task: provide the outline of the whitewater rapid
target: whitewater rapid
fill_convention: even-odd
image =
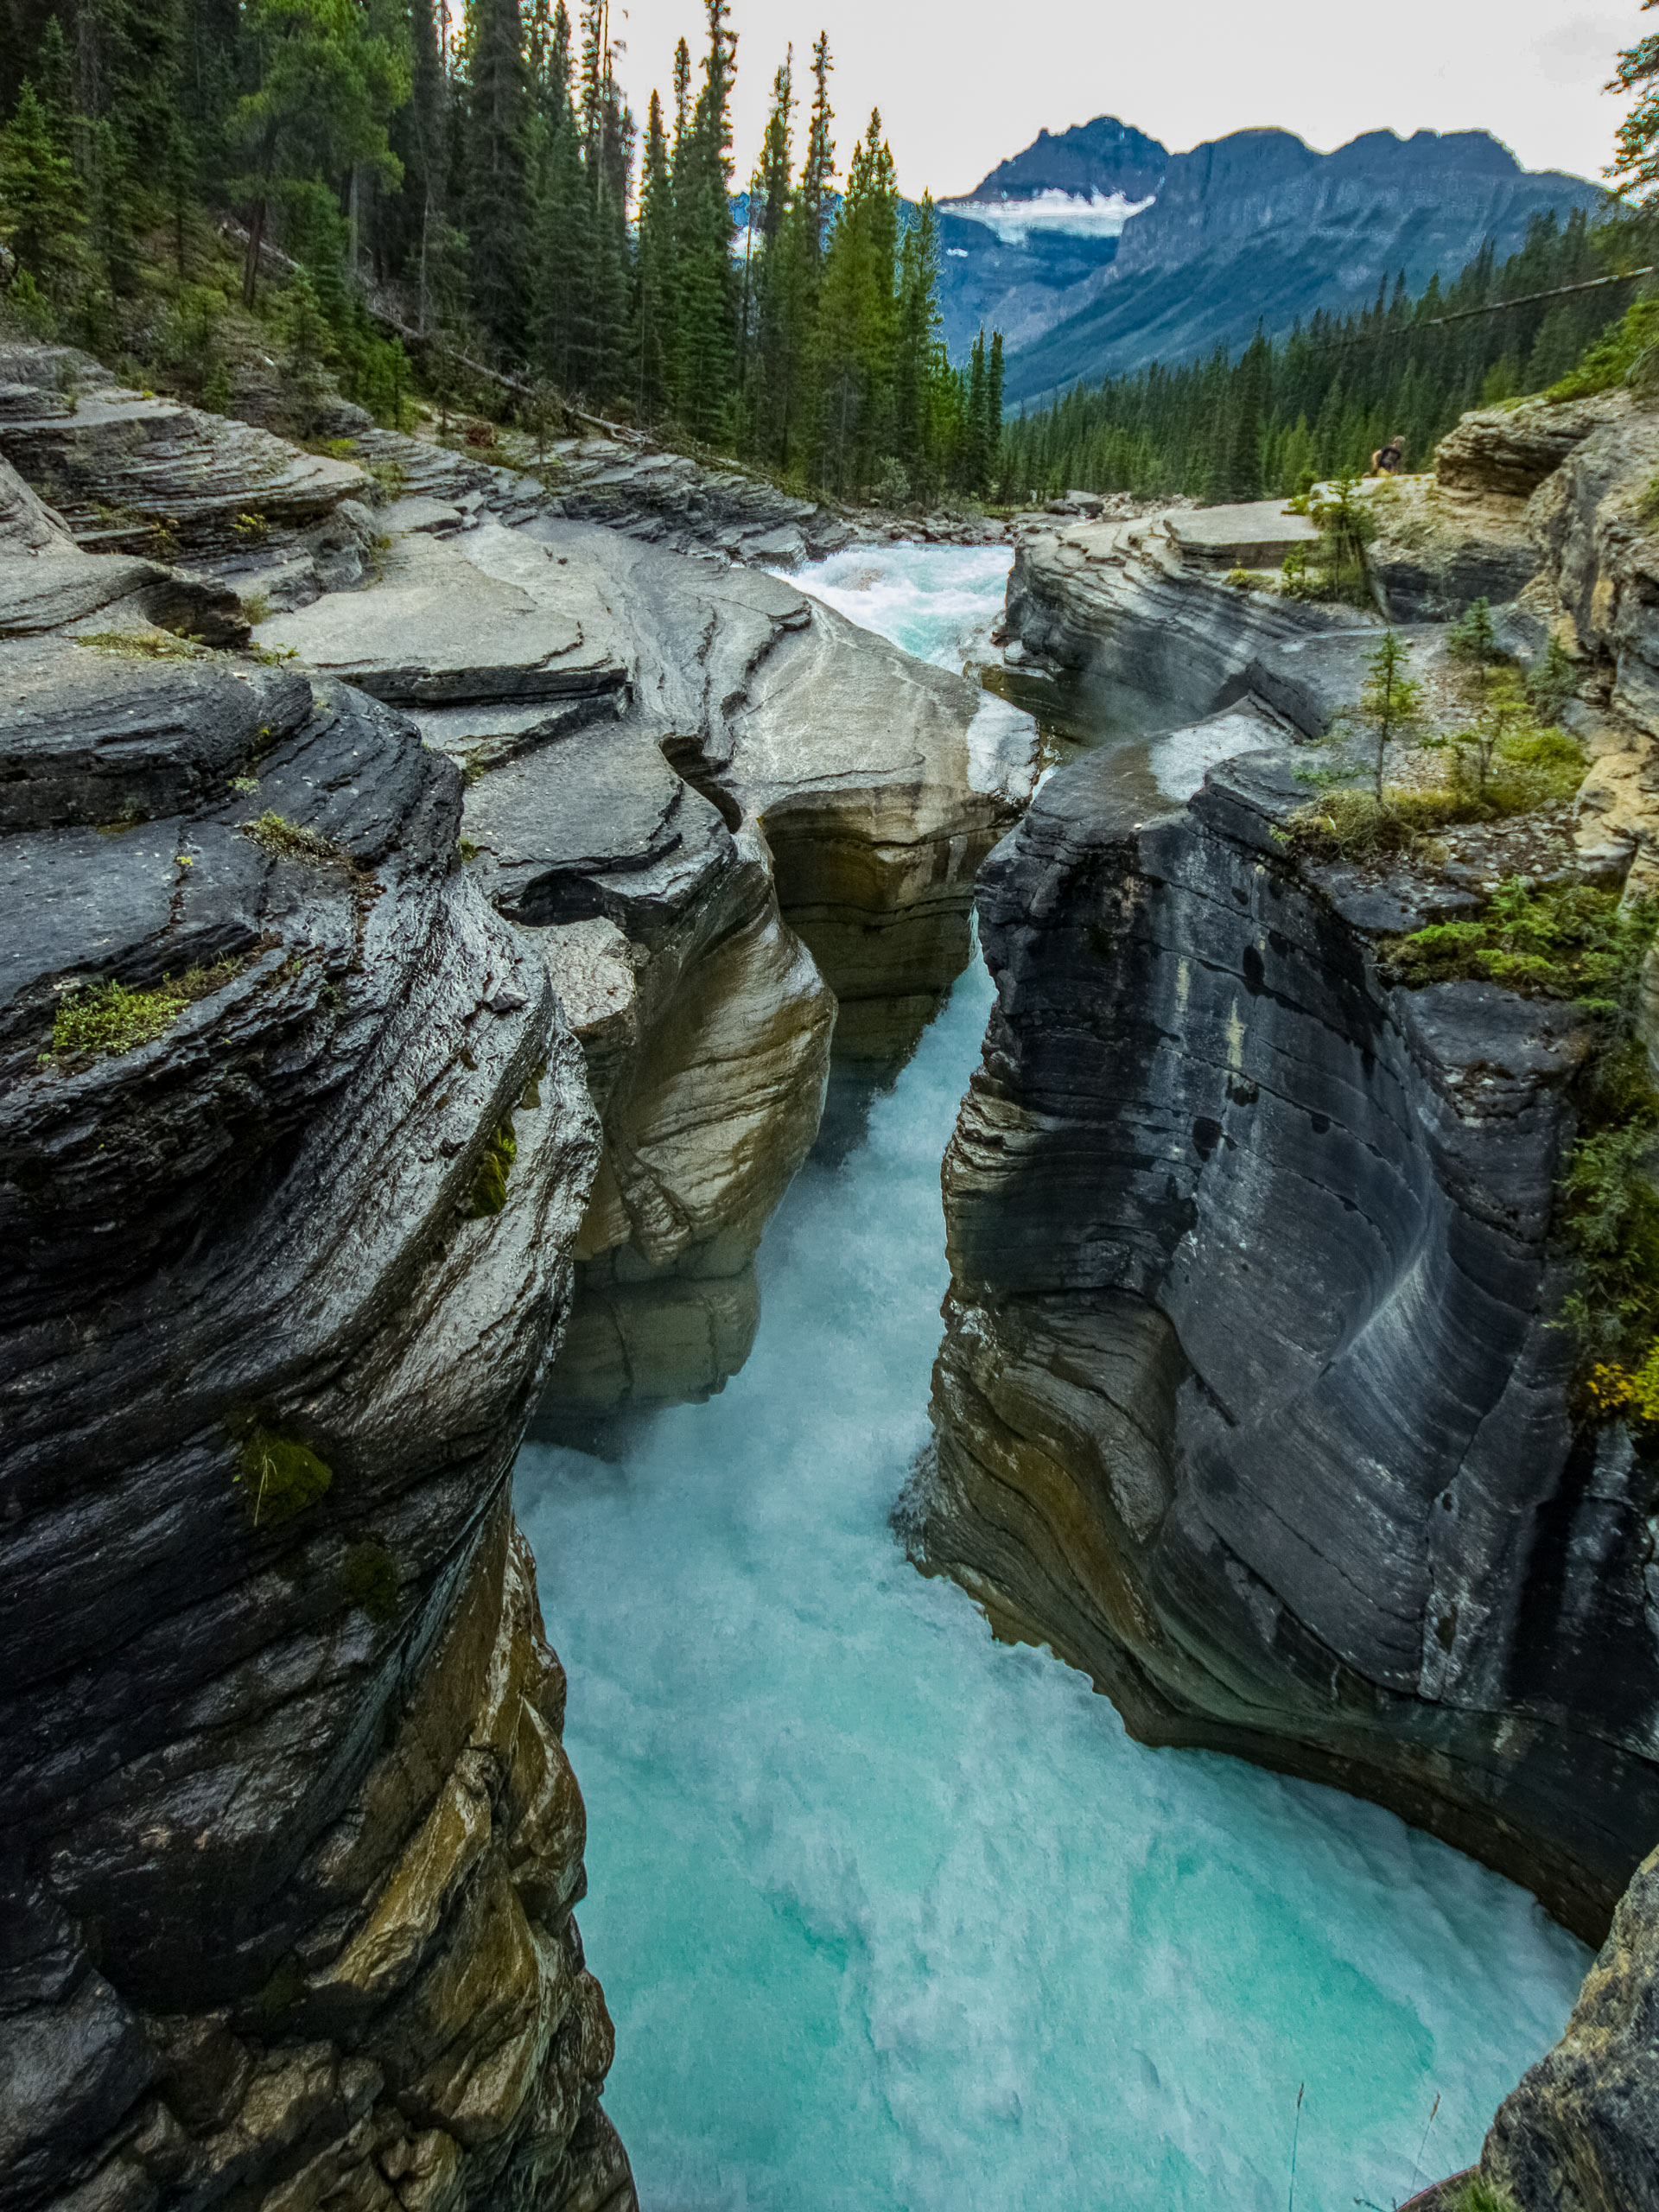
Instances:
[[[991,985],[976,963],[841,1163],[809,1162],[768,1230],[759,1260],[764,1312],[753,1357],[717,1399],[659,1415],[611,1460],[529,1445],[518,1465],[517,1508],[536,1548],[550,1634],[570,1675],[567,1742],[588,1807],[590,1891],[578,1917],[618,2027],[607,2101],[651,2212],[1281,2212],[1301,2084],[1295,2203],[1311,2212],[1391,2202],[1475,2156],[1492,2107],[1562,2026],[1588,1955],[1522,1891],[1374,1807],[1212,1755],[1148,1751],[1129,1741],[1109,1704],[1047,1653],[1001,1646],[961,1590],[915,1575],[892,1538],[887,1517],[927,1433],[927,1387],[946,1283],[938,1164],[982,1035]],[[994,620],[1007,561],[996,549],[893,549],[843,556],[796,580],[925,657],[956,665]]]

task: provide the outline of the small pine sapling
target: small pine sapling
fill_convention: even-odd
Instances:
[[[1394,630],[1389,629],[1367,662],[1367,679],[1353,718],[1367,731],[1374,746],[1373,794],[1379,809],[1383,804],[1383,777],[1389,746],[1414,734],[1421,725],[1423,686],[1405,672],[1405,656],[1408,649]]]

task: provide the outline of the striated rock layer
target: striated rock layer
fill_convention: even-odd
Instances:
[[[582,1885],[583,1812],[560,1741],[563,1691],[507,1503],[507,1471],[569,1306],[575,1243],[600,1152],[581,1062],[537,950],[503,924],[456,858],[461,779],[404,717],[355,690],[231,655],[149,658],[151,632],[84,642],[61,628],[5,645],[7,772],[0,799],[7,918],[0,1010],[0,1379],[5,1438],[0,1532],[0,1770],[7,1806],[0,1980],[0,2204],[286,2206],[630,2205],[626,2162],[598,2105],[612,2035],[571,1915]],[[116,591],[79,627],[131,613]],[[40,554],[80,575],[55,535]]]
[[[1321,880],[1290,864],[1271,833],[1301,793],[1285,766],[1266,759],[1218,769],[1189,812],[1140,822],[1100,760],[1057,775],[984,874],[980,918],[999,1001],[944,1169],[952,1284],[935,1386],[938,1458],[919,1510],[925,1561],[957,1574],[1010,1631],[1052,1643],[1095,1676],[1145,1739],[1222,1747],[1378,1798],[1530,1885],[1573,1928],[1597,1933],[1659,1823],[1659,1661],[1645,1576],[1654,1479],[1618,1435],[1575,1436],[1564,1404],[1572,1339],[1554,1325],[1565,1282],[1548,1230],[1583,1037],[1572,1010],[1467,982],[1406,993],[1379,973],[1377,934],[1428,918],[1334,873]]]
[[[542,514],[509,523],[487,508],[442,518],[394,508],[378,581],[272,617],[259,639],[414,710],[428,739],[466,767],[466,836],[478,883],[502,913],[538,937],[582,1045],[605,1130],[605,1156],[580,1242],[581,1297],[537,1433],[578,1435],[598,1415],[706,1396],[743,1363],[759,1317],[752,1263],[763,1227],[817,1134],[831,1047],[842,1065],[880,1077],[899,1066],[969,957],[973,875],[1029,790],[1034,767],[1032,726],[954,674],[920,664],[764,571],[699,562],[589,525]]]

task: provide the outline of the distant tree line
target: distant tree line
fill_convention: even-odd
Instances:
[[[554,394],[677,432],[842,494],[921,499],[988,490],[1000,472],[1001,334],[953,369],[939,336],[938,234],[931,200],[906,210],[876,113],[837,191],[827,39],[813,46],[804,155],[796,168],[794,54],[779,67],[742,234],[734,235],[731,101],[737,46],[728,0],[705,0],[706,44],[696,67],[683,40],[674,53],[669,108],[652,92],[642,137],[619,86],[607,0],[588,0],[574,19],[558,0],[11,0],[13,35],[0,44],[0,274],[22,320],[99,344],[100,330],[171,256],[181,296],[190,275],[188,239],[204,209],[226,211],[244,226],[243,304],[256,308],[273,247],[300,267],[289,319],[317,321],[346,389],[391,420],[410,365],[366,310],[368,296],[394,304],[422,337],[422,373],[443,388],[469,353]]]
[[[1259,334],[1236,358],[1220,348],[1207,359],[1175,368],[1160,365],[1073,392],[1004,428],[1001,474],[1007,497],[1047,496],[1068,488],[1238,501],[1294,493],[1306,480],[1364,468],[1371,454],[1396,432],[1406,435],[1408,467],[1426,465],[1433,446],[1468,408],[1553,387],[1627,307],[1630,292],[1617,285],[1433,327],[1438,318],[1606,274],[1605,233],[1575,210],[1563,226],[1553,213],[1533,219],[1523,247],[1499,264],[1491,239],[1450,286],[1435,277],[1413,299],[1402,274],[1363,313],[1341,317],[1319,312],[1280,341]]]

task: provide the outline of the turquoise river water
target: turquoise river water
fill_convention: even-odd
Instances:
[[[607,2105],[632,2153],[645,2212],[1276,2212],[1287,2205],[1299,2087],[1294,2204],[1308,2212],[1388,2206],[1475,2156],[1494,2105],[1562,2026],[1588,1955],[1522,1891],[1376,1808],[1212,1755],[1149,1751],[1129,1741],[1110,1705],[1048,1653],[1001,1646],[958,1588],[917,1576],[893,1541],[887,1517],[926,1433],[928,1383],[945,1279],[938,1164],[981,1041],[991,987],[979,965],[963,980],[850,1154],[808,1163],[770,1226],[760,1256],[764,1317],[748,1366],[710,1403],[660,1414],[613,1460],[531,1444],[517,1469],[517,1505],[536,1550],[550,1634],[570,1675],[567,1743],[588,1807],[590,1893],[578,1916],[618,2028]],[[842,556],[799,581],[915,652],[949,663],[995,613],[1007,563],[995,550],[896,549]]]

